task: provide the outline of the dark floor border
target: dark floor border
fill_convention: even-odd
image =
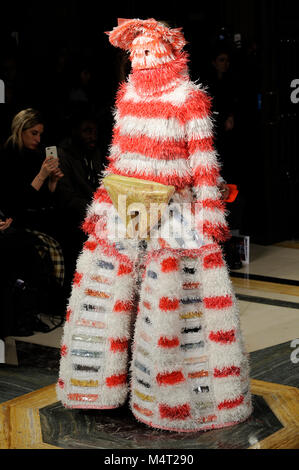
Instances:
[[[239,278],[251,280],[255,280],[265,282],[288,285],[293,286],[298,286],[299,288],[299,281],[297,280],[288,279],[272,277],[254,274],[244,273],[237,272],[231,271],[230,276],[235,278]]]
[[[285,308],[289,308],[298,309],[299,311],[299,303],[291,302],[277,299],[273,299],[254,296],[240,294],[236,294],[237,299],[241,301],[245,301],[247,302],[263,304],[282,307]]]

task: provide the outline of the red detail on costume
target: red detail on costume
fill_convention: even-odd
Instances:
[[[226,409],[231,409],[236,407],[242,404],[244,400],[244,396],[242,394],[239,398],[232,400],[225,400],[219,404],[218,403],[218,408],[219,410]]]
[[[177,310],[179,306],[179,300],[175,298],[176,299],[170,299],[166,297],[162,297],[160,300],[159,305],[160,309],[166,311],[168,311]]]
[[[127,378],[127,373],[123,374],[113,375],[111,376],[106,378],[106,384],[108,387],[112,387],[126,384]]]
[[[159,101],[159,100],[136,102],[132,100],[127,100],[121,99],[118,104],[117,108],[121,117],[125,116],[130,115],[134,117],[149,118],[163,118],[168,119],[169,117],[176,116],[180,118],[179,112],[180,108],[170,103],[164,102]]]
[[[140,413],[146,416],[152,416],[153,414],[153,412],[152,411],[145,408],[140,407],[138,404],[134,403],[133,406],[134,409]]]
[[[145,301],[143,301],[143,306],[149,310],[151,310],[151,304],[149,302]]]
[[[230,238],[231,236],[230,232],[227,226],[228,225],[220,224],[213,224],[209,221],[205,221],[204,223],[203,221],[203,231],[204,235],[205,235],[212,238],[216,241],[221,242],[223,242]]]
[[[68,307],[66,314],[66,321],[68,322],[70,321],[70,317],[72,313],[72,310],[69,308]]]
[[[193,282],[195,283],[189,282],[187,282],[183,284],[183,289],[186,290],[190,290],[197,289],[200,285],[200,283],[198,282]]]
[[[112,204],[112,201],[106,189],[104,188],[100,188],[94,193],[94,197],[93,198],[95,201],[109,203],[107,204]]]
[[[225,367],[221,369],[214,368],[214,377],[217,378],[221,378],[231,376],[239,376],[240,374],[240,367],[233,366],[229,367]]]
[[[235,334],[235,330],[233,329],[231,330],[223,332],[225,331],[210,332],[209,339],[215,342],[226,344],[231,343],[236,341]]]
[[[210,309],[221,309],[230,307],[233,305],[233,301],[231,296],[229,295],[225,295],[227,296],[220,296],[210,297],[204,298],[204,302],[205,308]]]
[[[180,342],[178,337],[174,337],[171,339],[168,338],[164,336],[159,338],[158,345],[164,348],[171,348],[179,346]]]
[[[61,350],[61,356],[66,356],[68,351],[68,349],[66,345],[62,345]]]
[[[162,238],[158,238],[158,242],[161,247],[161,248],[165,249],[163,248],[170,248],[170,245]]]
[[[111,338],[110,339],[110,350],[114,352],[123,352],[127,350],[128,348],[128,340],[125,338],[120,339],[120,338],[115,339]]]
[[[59,379],[58,382],[59,387],[63,389],[65,384],[63,380],[61,379]]]
[[[88,250],[93,251],[95,250],[98,244],[96,243],[98,242],[92,241],[86,241],[84,244],[84,248]]]
[[[159,373],[156,377],[156,379],[159,385],[174,385],[185,381],[185,377],[181,371],[174,371],[170,373]]]
[[[197,139],[193,139],[189,140],[188,145],[189,152],[192,156],[195,152],[210,152],[214,151],[214,138],[212,137],[207,137],[205,138]]]
[[[184,139],[180,139],[175,141],[171,139],[159,140],[144,135],[140,136],[124,135],[120,135],[120,129],[118,127],[114,129],[113,145],[118,145],[120,148],[122,153],[130,152],[134,153],[138,153],[153,159],[169,160],[184,159],[188,159],[189,153]],[[167,171],[167,166],[165,166],[165,171]]]
[[[98,215],[93,215],[89,217],[86,217],[82,225],[82,230],[88,235],[95,235],[95,227],[100,218]]]
[[[164,91],[166,85],[168,93],[177,86],[177,80],[179,76],[181,82],[188,77],[183,77],[182,73],[187,66],[188,55],[186,52],[182,52],[173,60],[167,63],[161,64],[158,68],[154,68],[143,70],[137,70],[133,68],[131,79],[134,86],[138,93],[157,97],[162,95]],[[161,57],[156,48],[155,54],[157,58]],[[173,86],[171,86],[171,82],[175,82]],[[167,47],[166,42],[163,45]]]
[[[208,118],[211,114],[212,98],[208,94],[201,90],[195,90],[191,92],[188,98],[185,102],[180,109],[180,115],[181,113],[183,123],[186,124],[190,120],[197,118]]]
[[[82,278],[83,278],[83,274],[81,273],[75,272],[73,280],[73,284],[79,286]]]
[[[120,264],[118,270],[117,275],[120,276],[126,274],[128,274],[132,272],[132,266],[130,265]]]
[[[223,255],[219,252],[217,253],[212,253],[209,255],[205,256],[203,261],[203,265],[205,269],[210,269],[218,267],[222,267],[224,266],[224,262],[222,256]]]
[[[201,185],[210,186],[216,186],[219,176],[219,172],[218,168],[212,167],[214,168],[207,168],[206,166],[200,165],[194,169],[194,186],[203,186]]]
[[[174,258],[165,258],[161,263],[161,268],[162,272],[169,273],[167,272],[177,271],[179,268],[178,259]]]
[[[133,307],[133,305],[132,301],[117,301],[114,306],[113,311],[116,312],[121,312],[126,311],[124,312],[131,311]]]
[[[190,406],[188,403],[179,406],[171,407],[167,405],[160,404],[159,406],[159,410],[161,418],[167,418],[173,420],[184,420],[190,417]]]
[[[225,204],[223,200],[221,199],[206,199],[201,202],[201,204],[202,208],[206,209],[210,209],[213,210],[217,209],[223,212],[225,211]]]

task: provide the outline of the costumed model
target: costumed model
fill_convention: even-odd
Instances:
[[[82,225],[88,237],[78,260],[62,341],[60,371],[56,394],[66,408],[112,409],[124,405],[129,393],[132,413],[140,421],[152,427],[179,432],[191,432],[230,426],[246,420],[252,411],[248,359],[241,336],[238,308],[220,245],[229,234],[225,219],[225,209],[219,188],[220,177],[217,155],[214,149],[210,99],[201,86],[190,81],[187,66],[187,57],[183,49],[186,42],[180,29],[172,29],[152,19],[144,20],[122,20],[108,35],[112,44],[130,52],[132,71],[126,82],[121,84],[116,100],[115,123],[108,165]],[[166,224],[181,224],[181,235],[168,237],[158,236],[143,241],[127,238],[115,241],[108,235],[111,220],[122,223],[102,180],[108,175],[120,175],[176,187],[168,206],[174,208],[170,216],[161,219],[160,230]],[[197,217],[195,229],[190,228],[188,218],[176,207],[190,202]]]

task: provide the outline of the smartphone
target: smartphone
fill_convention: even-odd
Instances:
[[[55,158],[58,158],[57,149],[57,147],[55,146],[49,146],[51,147],[46,147],[46,157],[51,156]]]

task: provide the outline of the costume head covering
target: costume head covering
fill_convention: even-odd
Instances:
[[[166,25],[152,18],[147,20],[133,19],[118,19],[118,26],[108,33],[111,44],[122,49],[129,51],[133,69],[145,69],[158,67],[174,60],[179,56],[186,43],[186,41],[182,32],[182,28],[177,28],[173,29],[166,26]]]

